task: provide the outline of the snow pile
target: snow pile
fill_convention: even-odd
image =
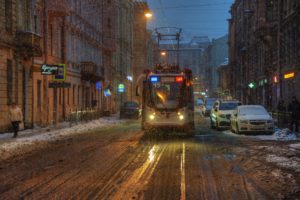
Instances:
[[[296,150],[300,150],[300,143],[295,143],[297,144],[290,144],[289,147]]]
[[[296,140],[297,138],[296,134],[287,128],[281,130],[280,129],[276,129],[275,134],[274,132],[274,137],[278,140]]]
[[[96,130],[100,128],[108,128],[125,122],[124,120],[120,120],[116,117],[105,117],[107,118],[102,118],[85,123],[83,123],[70,127],[59,129],[53,130],[46,132],[35,134],[34,135],[30,134],[27,135],[20,132],[21,137],[15,138],[17,139],[12,139],[9,141],[2,143],[0,147],[0,159],[4,157],[9,157],[13,151],[18,150],[23,151],[23,147],[33,145],[35,145],[41,142],[54,141],[66,136],[82,133],[85,133],[92,130]]]
[[[270,162],[276,164],[277,166],[289,169],[294,170],[297,172],[300,172],[300,159],[293,157],[294,158],[290,158],[274,155],[275,154],[273,154],[267,155],[266,160],[268,162]]]
[[[268,140],[285,141],[298,140],[297,135],[295,132],[293,132],[286,128],[287,129],[280,129],[276,128],[274,134],[270,135],[240,135],[233,133],[230,131],[229,130],[223,131],[223,133],[229,135],[238,137],[253,138],[253,139]]]

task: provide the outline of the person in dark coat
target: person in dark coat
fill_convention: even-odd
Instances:
[[[286,111],[286,109],[285,105],[284,100],[280,99],[277,106],[277,110],[280,112],[282,112]]]
[[[292,102],[290,103],[288,107],[288,111],[291,112],[291,120],[290,127],[293,132],[293,127],[295,124],[295,131],[298,132],[299,132],[299,128],[300,112],[300,104],[296,97],[294,95],[292,98]]]

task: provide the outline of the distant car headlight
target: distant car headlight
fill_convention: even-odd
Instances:
[[[184,115],[179,115],[179,119],[182,120],[184,119]]]
[[[150,120],[154,120],[155,118],[155,113],[149,115]]]
[[[224,114],[220,114],[219,117],[222,118],[226,118],[226,115]]]
[[[242,124],[248,124],[248,120],[240,120],[239,122]]]

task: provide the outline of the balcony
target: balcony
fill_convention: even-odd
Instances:
[[[97,65],[95,63],[91,62],[81,62],[80,66],[81,68],[81,79],[86,81],[95,82],[93,83],[104,80],[103,79],[103,76],[100,76],[97,72]]]
[[[270,24],[267,23],[263,23],[259,25],[256,29],[254,33],[254,35],[256,38],[269,46],[271,45],[272,41]]]
[[[52,1],[47,1],[47,7],[48,13],[52,16],[58,16],[56,17],[66,16],[70,15],[70,7],[67,0],[50,0]]]
[[[17,31],[16,34],[14,42],[20,54],[27,58],[32,57],[37,57],[42,56],[41,41],[41,36],[35,33],[27,31]]]

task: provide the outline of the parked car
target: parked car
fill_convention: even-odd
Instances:
[[[138,119],[140,116],[140,107],[138,103],[130,101],[131,102],[127,102],[123,103],[123,104],[120,110],[120,118],[134,118]]]
[[[273,119],[263,106],[257,105],[245,105],[241,106],[238,106],[236,110],[233,113],[231,120],[231,131],[237,133],[237,134],[244,133],[267,133],[272,134],[274,131],[274,121]]]
[[[215,128],[219,129],[226,128],[230,129],[230,124],[231,116],[236,107],[242,104],[239,101],[235,100],[217,100],[214,104],[210,114],[211,128]]]
[[[203,115],[206,116],[210,116],[210,113],[214,103],[215,103],[215,101],[219,99],[215,98],[206,98],[204,102],[203,111]]]

